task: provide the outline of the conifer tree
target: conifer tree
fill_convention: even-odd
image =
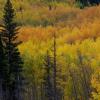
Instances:
[[[100,1],[100,0],[76,0],[76,2],[80,4],[80,6],[79,4],[80,8],[84,8],[86,6],[95,5],[99,5]]]
[[[0,98],[2,98],[2,100],[6,100],[7,96],[7,86],[9,78],[8,72],[7,61],[5,54],[4,44],[2,40],[2,34],[0,34],[0,85],[1,89],[0,87],[1,91],[0,90],[1,93]]]
[[[3,56],[4,53],[3,46],[1,38],[1,33],[0,36],[0,83],[3,78],[3,71],[4,61],[3,57],[4,59],[4,54]]]
[[[49,54],[48,53],[47,51],[47,55],[45,59],[45,74],[44,79],[45,91],[45,95],[47,100],[53,100],[53,88],[52,77],[52,73],[50,72],[52,72],[51,59]]]
[[[56,51],[57,53],[56,49],[57,51],[56,44],[56,33],[54,33],[54,43],[53,50],[54,48],[53,53],[53,77],[54,89],[54,100],[57,100],[57,58]]]
[[[3,94],[4,96],[3,91],[3,87],[4,77],[4,73],[6,73],[5,67],[6,63],[5,60],[6,62],[4,54],[4,50],[2,41],[1,34],[0,35],[0,100],[4,99],[3,98]]]
[[[3,22],[2,29],[2,33],[1,31],[2,35],[3,41],[5,48],[4,46],[5,52],[5,56],[7,60],[7,64],[6,68],[8,72],[6,76],[8,76],[8,77],[4,79],[8,79],[6,83],[7,83],[6,88],[8,92],[7,91],[8,97],[7,95],[7,100],[18,100],[18,92],[17,92],[19,88],[18,89],[19,85],[19,82],[22,75],[21,73],[22,71],[22,64],[23,64],[22,60],[20,56],[20,52],[18,50],[17,46],[19,45],[20,41],[17,41],[18,28],[18,24],[16,23],[14,19],[15,15],[14,8],[13,10],[12,4],[10,0],[7,0],[7,1],[4,8]]]

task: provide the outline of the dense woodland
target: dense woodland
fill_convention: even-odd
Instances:
[[[100,5],[99,7],[100,0],[0,0],[0,100],[100,100]]]

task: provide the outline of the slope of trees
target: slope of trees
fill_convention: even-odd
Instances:
[[[82,17],[83,18],[84,16],[87,20],[88,17],[90,17],[91,20],[93,20],[91,19],[95,16],[92,16],[94,14],[96,14],[95,17],[98,17],[97,20],[99,20],[100,14],[98,13],[97,13],[100,8],[98,4],[98,10],[96,6],[93,6],[89,5],[88,10],[86,9],[81,9],[83,10],[82,12],[81,11],[80,8],[76,7],[76,5],[81,6],[83,6],[82,3],[78,2],[79,3],[75,3],[75,0],[63,0],[65,1],[64,3],[62,0],[52,0],[54,1],[50,0],[51,1],[47,0],[19,0],[19,2],[16,1],[18,0],[13,0],[12,2],[14,6],[15,10],[17,13],[16,20],[19,24],[24,25],[39,26],[39,25],[42,26],[48,26],[53,24],[58,25],[64,26],[67,25],[69,26],[74,24],[74,25],[79,23],[77,22],[81,20],[78,19],[78,17]],[[6,0],[0,0],[0,9],[1,7],[0,14],[0,19],[2,18],[2,16],[3,6]],[[49,11],[48,7],[49,5],[54,6],[51,8],[53,9]],[[82,16],[79,15],[81,14],[79,13],[83,13],[83,12],[84,11],[88,13],[84,14],[82,14]],[[90,14],[91,16],[91,18],[90,16],[85,17],[87,14]],[[91,9],[95,11],[91,12]],[[2,20],[1,19],[0,21],[2,24]],[[57,1],[62,1],[60,2],[55,2]],[[82,1],[86,1],[88,0],[84,0]],[[55,1],[54,2],[54,3],[51,2]],[[68,2],[70,3],[65,3]],[[88,11],[89,9],[89,13]]]
[[[5,3],[3,17],[0,34],[0,100],[99,100],[100,98],[100,40],[100,31],[99,33],[100,26],[99,15],[100,17],[99,11],[100,7],[93,7],[82,10],[78,9],[80,8],[69,7],[60,3],[60,0],[54,0],[54,2],[62,6],[56,8],[55,4],[53,4],[54,9],[48,10],[45,5],[41,4],[38,0],[38,4],[43,6],[37,6],[33,7],[32,4],[33,0],[29,0],[32,10],[34,7],[34,19],[29,10],[28,14],[26,12],[20,17],[23,18],[33,19],[35,24],[40,25],[37,27],[25,26],[19,29],[18,25],[15,20],[16,20],[15,11],[13,8],[13,3],[9,0]],[[90,0],[84,1],[80,0],[79,2],[85,3],[85,6],[96,4],[100,1],[93,2],[95,1],[88,1]],[[21,8],[16,10],[18,14],[23,12],[26,8]],[[51,1],[45,0],[47,4],[47,2],[51,4]],[[39,12],[37,12],[37,7],[39,8]],[[21,44],[20,39],[24,42]],[[22,6],[23,4],[23,0],[21,0]],[[72,23],[69,21],[73,19]],[[30,6],[25,4],[25,6]],[[25,16],[30,14],[30,16]]]

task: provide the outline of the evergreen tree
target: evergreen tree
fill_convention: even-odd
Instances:
[[[8,83],[9,77],[8,73],[7,60],[5,54],[5,50],[4,45],[2,39],[2,34],[0,34],[0,86],[1,92],[0,90],[1,95],[0,93],[0,100],[2,97],[2,100],[6,100],[7,94],[7,89],[6,88]]]
[[[95,5],[99,5],[100,1],[100,0],[77,0],[75,1],[79,4],[80,8],[84,8],[86,6]]]
[[[45,74],[44,78],[45,92],[46,100],[53,100],[53,89],[52,76],[52,72],[51,74],[52,70],[51,61],[50,56],[47,51],[47,55],[45,59]]]
[[[4,55],[3,44],[1,38],[1,33],[0,36],[0,84],[3,78],[3,72],[4,64],[4,60],[3,57],[4,59]]]
[[[56,51],[57,53],[56,49],[57,51],[56,44],[56,33],[54,33],[54,39],[53,52],[53,81],[54,85],[53,83],[54,87],[54,100],[57,100],[57,58]]]
[[[18,100],[18,96],[19,84],[22,74],[21,75],[22,69],[22,64],[23,64],[22,60],[20,56],[20,54],[17,47],[19,45],[20,41],[17,41],[17,39],[18,29],[19,29],[17,24],[14,20],[15,14],[14,10],[12,6],[12,4],[10,0],[7,0],[7,1],[4,8],[3,22],[4,24],[2,26],[2,36],[4,44],[5,48],[4,46],[5,52],[5,56],[7,59],[7,64],[6,68],[8,72],[5,78],[6,79],[6,83],[7,83],[5,87],[6,87],[7,93],[9,95],[5,96],[7,97],[7,100]]]
[[[1,34],[0,35],[0,100],[4,99],[3,98],[3,94],[4,96],[3,92],[3,88],[4,78],[4,74],[6,74],[5,65],[6,67],[6,60],[4,54],[4,49],[2,41]]]

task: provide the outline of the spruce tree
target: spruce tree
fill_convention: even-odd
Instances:
[[[4,75],[6,72],[5,68],[6,62],[4,54],[4,49],[2,41],[1,34],[0,35],[0,100],[4,99],[3,98],[4,93],[3,92],[3,87],[4,79]]]
[[[54,100],[57,100],[57,54],[56,56],[57,51],[56,44],[57,46],[56,41],[56,37],[57,39],[56,34],[55,32],[54,34],[54,38],[53,43],[54,41],[53,50],[53,78],[54,92]]]
[[[4,60],[4,55],[3,44],[1,38],[1,33],[0,35],[0,82],[1,82],[3,78],[3,74],[4,62],[5,58]]]
[[[51,74],[52,70],[52,65],[51,67],[52,63],[51,65],[51,59],[49,54],[47,50],[47,54],[45,58],[45,71],[44,80],[45,92],[46,100],[53,100],[53,87],[52,76],[52,72]]]
[[[3,22],[4,24],[2,26],[2,36],[4,44],[5,48],[4,46],[5,52],[5,56],[7,60],[7,64],[6,68],[8,72],[6,76],[7,76],[9,77],[5,78],[7,82],[6,81],[7,85],[6,83],[6,88],[8,92],[7,93],[8,95],[7,100],[18,100],[18,95],[19,85],[20,79],[22,75],[21,73],[22,71],[22,64],[23,64],[22,60],[20,56],[20,53],[17,46],[19,45],[20,41],[17,40],[18,28],[19,30],[18,25],[15,21],[14,18],[15,18],[15,14],[14,10],[12,6],[12,4],[10,0],[7,0],[7,1],[4,8]]]
[[[98,5],[99,5],[100,1],[100,0],[77,0],[75,1],[79,4],[80,8],[84,8],[85,6]]]

